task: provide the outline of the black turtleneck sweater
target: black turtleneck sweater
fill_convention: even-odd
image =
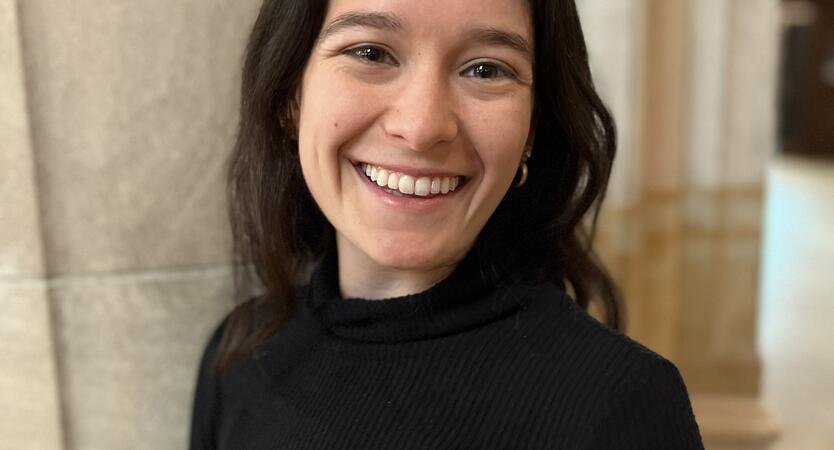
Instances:
[[[213,334],[204,353],[195,394],[191,434],[191,449],[441,449],[454,448],[539,449],[703,449],[684,383],[672,363],[587,315],[559,288],[550,284],[520,284],[498,287],[484,280],[467,260],[446,279],[423,293],[384,300],[340,299],[336,255],[332,253],[318,266],[309,285],[300,290],[297,312],[284,329],[250,358],[216,378],[209,365],[219,342],[222,326]]]

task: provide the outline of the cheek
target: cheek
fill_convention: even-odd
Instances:
[[[324,76],[320,73],[307,73],[304,79],[299,120],[299,155],[305,180],[315,200],[324,211],[334,213],[339,206],[338,201],[347,185],[342,182],[345,167],[343,149],[350,147],[350,142],[369,129],[373,122],[379,101],[374,101],[374,91],[348,83],[340,77]]]
[[[380,94],[373,89],[337,76],[317,77],[315,74],[306,79],[300,119],[300,140],[304,141],[304,151],[317,153],[318,158],[331,157],[349,141],[368,129],[376,116],[382,102],[377,99]]]
[[[474,141],[473,145],[483,166],[485,181],[489,183],[501,183],[512,179],[517,170],[524,147],[526,143],[529,131],[529,115],[524,114],[525,108],[507,108],[497,113],[476,121],[476,128],[472,130],[472,136],[477,137]],[[518,118],[513,120],[507,120],[507,116]]]
[[[523,148],[528,138],[532,116],[532,94],[530,88],[525,88],[499,98],[487,101],[479,100],[468,100],[461,105],[469,137],[473,140],[473,145],[484,161],[494,161],[501,162],[520,157]]]

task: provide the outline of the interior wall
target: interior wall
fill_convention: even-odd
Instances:
[[[3,165],[3,214],[0,223],[0,296],[7,311],[0,320],[0,383],[0,432],[2,447],[50,449],[169,449],[186,447],[197,361],[210,332],[231,305],[230,243],[226,216],[224,170],[236,128],[239,79],[244,44],[260,3],[253,0],[231,4],[217,0],[191,0],[175,2],[1,0],[0,5],[0,125]]]
[[[18,22],[18,6],[13,0],[0,0],[0,118],[0,299],[3,309],[0,319],[0,447],[20,449],[59,449],[62,441],[57,376],[45,271],[43,248],[41,244],[41,229],[27,100],[24,87],[24,70]]]

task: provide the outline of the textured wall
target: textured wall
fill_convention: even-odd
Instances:
[[[56,449],[62,445],[55,365],[46,284],[43,280],[44,270],[36,185],[26,101],[16,5],[12,0],[1,0],[0,5],[0,108],[0,305],[3,311],[0,315],[0,449]]]
[[[260,2],[205,0],[94,1],[0,0],[0,160],[3,172],[0,182],[0,296],[4,309],[0,329],[0,448],[139,449],[185,448],[196,364],[207,335],[230,305],[229,243],[223,176],[236,125],[240,67],[245,40]]]
[[[224,211],[217,199],[223,197],[222,174],[224,160],[234,128],[239,69],[244,30],[251,25],[252,8],[220,1],[94,1],[64,1],[26,0],[20,7],[29,99],[45,231],[44,238],[50,273],[58,275],[211,265],[226,261],[228,248]],[[198,225],[199,232],[188,232]]]

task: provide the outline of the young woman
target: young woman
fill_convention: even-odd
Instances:
[[[591,251],[582,219],[590,209],[594,223],[616,150],[613,121],[593,89],[583,37],[573,0],[265,0],[252,33],[243,72],[240,129],[229,172],[231,218],[239,260],[253,266],[263,294],[241,303],[219,327],[204,352],[195,399],[190,445],[194,449],[351,448],[459,448],[682,449],[703,448],[685,387],[676,368],[668,361],[585,314],[590,300],[601,301],[613,329],[618,325],[616,290]]]

